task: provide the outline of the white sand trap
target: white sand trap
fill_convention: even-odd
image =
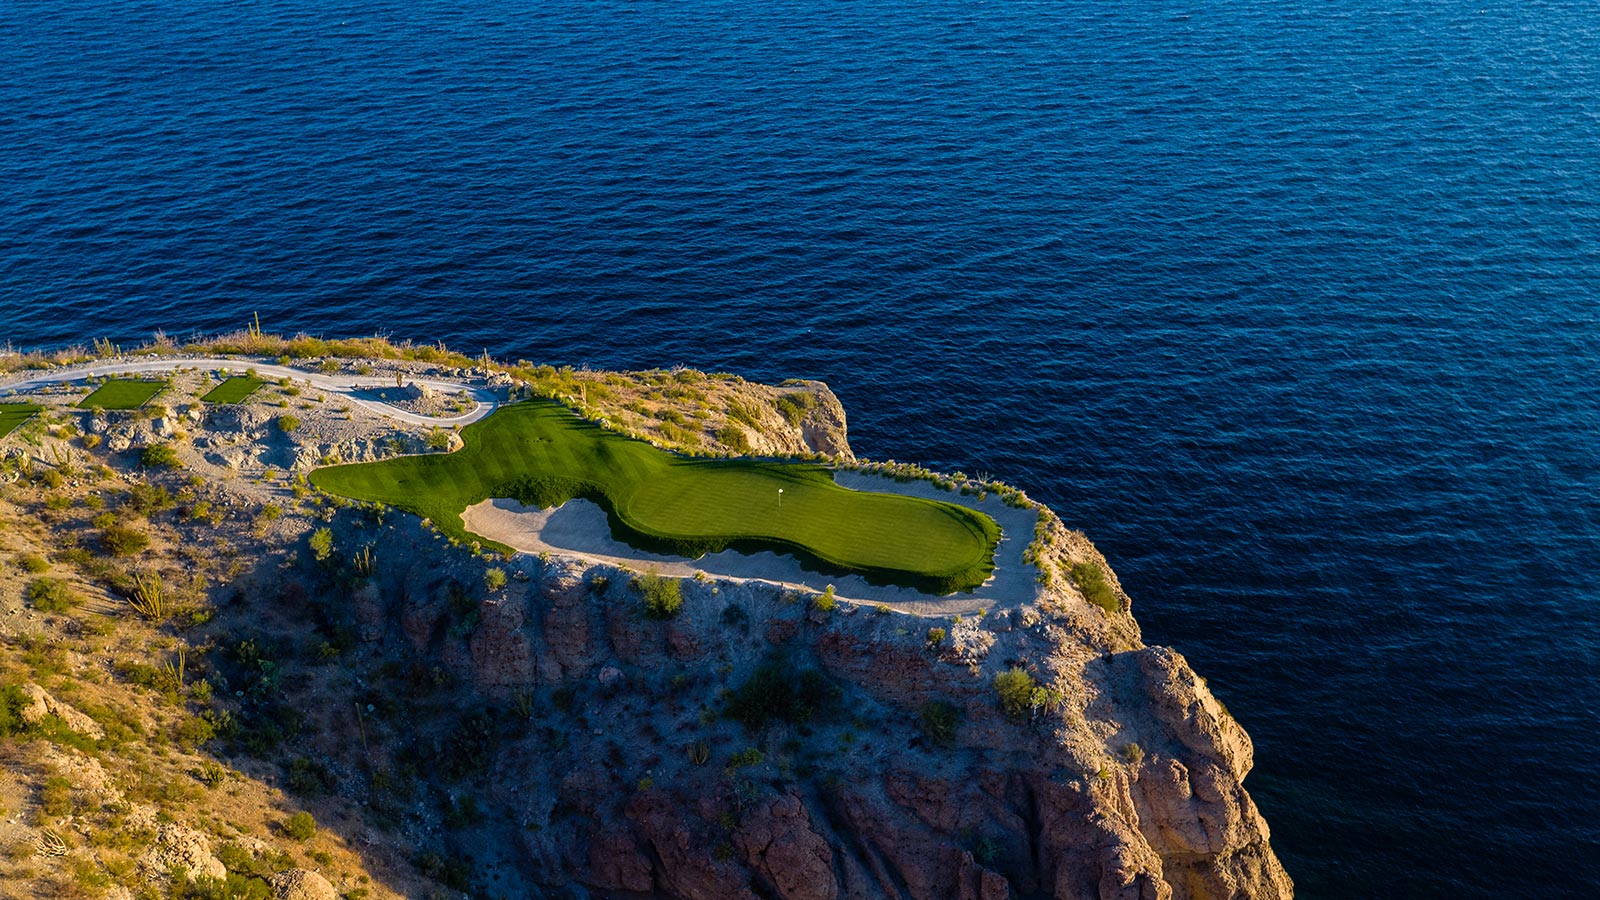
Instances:
[[[527,553],[546,552],[685,578],[700,571],[714,577],[763,582],[818,591],[833,583],[840,599],[867,604],[883,603],[900,610],[921,614],[951,614],[1024,605],[1037,599],[1036,569],[1022,562],[1023,551],[1032,540],[1037,517],[1035,510],[1008,507],[992,496],[982,502],[917,481],[902,484],[880,476],[844,471],[834,473],[836,482],[850,489],[900,493],[951,502],[984,512],[999,522],[1003,533],[996,555],[996,572],[974,593],[939,596],[907,588],[875,586],[858,576],[831,576],[808,571],[792,556],[768,552],[748,554],[725,550],[696,559],[638,551],[613,537],[604,510],[592,502],[576,499],[554,509],[543,510],[508,499],[490,499],[468,508],[462,515],[468,531]]]

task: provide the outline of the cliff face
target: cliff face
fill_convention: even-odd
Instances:
[[[463,602],[461,585],[476,582],[469,562],[443,566],[426,533],[402,524],[382,530],[379,558],[412,560],[357,592],[364,654],[441,666],[473,696],[524,712],[464,784],[485,800],[484,818],[467,829],[438,827],[437,840],[462,849],[494,845],[516,848],[499,862],[493,878],[550,897],[779,898],[1268,898],[1291,897],[1292,886],[1269,846],[1267,828],[1240,782],[1251,767],[1252,743],[1178,653],[1138,645],[1133,621],[1062,591],[1038,607],[995,612],[956,623],[841,603],[835,608],[761,584],[684,581],[684,610],[666,622],[645,617],[630,573],[571,560],[518,558],[509,588]],[[404,757],[415,740],[403,723],[380,723],[368,732],[379,769]],[[1035,682],[1022,708],[1009,717],[999,703],[994,677],[1015,668]]]
[[[416,518],[332,502],[268,469],[422,448],[423,433],[355,419],[280,384],[254,406],[197,418],[193,409],[100,417],[58,409],[29,452],[12,445],[0,463],[0,548],[15,565],[0,582],[0,739],[1,798],[0,895],[63,897],[97,864],[119,885],[107,897],[177,894],[174,865],[197,877],[269,880],[281,896],[428,897],[479,896],[690,900],[840,898],[1288,898],[1293,891],[1241,781],[1251,768],[1251,741],[1177,653],[1144,645],[1127,597],[1089,540],[1042,513],[1031,558],[1044,581],[1029,603],[962,616],[919,616],[762,583],[704,577],[674,582],[683,606],[666,619],[649,616],[642,596],[665,583],[622,569],[559,556],[488,559],[449,546]],[[842,407],[824,385],[801,381],[773,387],[691,373],[562,373],[564,392],[610,408],[620,424],[669,443],[700,409],[698,449],[823,454],[851,461]],[[154,472],[137,465],[142,444],[176,446],[183,470]],[[109,541],[113,523],[150,541],[150,549],[119,557]],[[147,584],[167,585],[165,612],[132,603]],[[271,423],[292,402],[305,419],[291,435]],[[297,807],[319,824],[309,839],[288,826]]]

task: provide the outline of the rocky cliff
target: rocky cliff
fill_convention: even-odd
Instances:
[[[757,583],[684,581],[682,613],[666,621],[645,616],[633,573],[567,559],[519,557],[507,589],[463,591],[479,581],[472,562],[445,562],[428,534],[402,522],[373,535],[378,558],[399,561],[354,594],[363,654],[441,670],[436,680],[464,686],[444,701],[421,693],[368,723],[376,772],[401,764],[424,739],[405,720],[436,703],[521,711],[489,727],[495,736],[451,790],[480,798],[482,818],[466,828],[430,820],[422,832],[447,855],[495,845],[506,850],[485,872],[532,895],[688,898],[1280,898],[1293,893],[1242,781],[1251,766],[1251,741],[1178,653],[1141,644],[1126,612],[1106,612],[1064,587],[1041,604],[952,622],[801,596]],[[1026,684],[1021,701],[1006,708],[996,676]]]
[[[921,615],[758,582],[705,576],[677,581],[563,556],[490,557],[452,546],[417,518],[320,497],[274,470],[424,449],[430,433],[377,423],[283,382],[249,405],[202,416],[198,406],[102,416],[71,409],[71,393],[40,395],[52,408],[0,460],[0,544],[14,566],[0,582],[0,739],[0,894],[24,896],[189,896],[187,882],[294,896],[690,899],[1288,898],[1293,891],[1242,782],[1253,761],[1250,739],[1177,652],[1144,645],[1127,596],[1090,542],[1045,512],[1024,559],[1039,566],[1041,587],[1030,602],[963,615]],[[843,408],[825,386],[807,381],[772,387],[692,372],[616,373],[529,370],[547,394],[573,398],[628,433],[705,452],[819,453],[851,463]],[[140,467],[142,446],[175,446],[182,469]],[[675,614],[653,617],[643,596],[664,591],[682,596]],[[278,426],[284,408],[303,418],[295,430]],[[312,837],[290,824],[314,812]],[[199,392],[193,372],[177,388]],[[144,591],[168,596],[155,610]]]

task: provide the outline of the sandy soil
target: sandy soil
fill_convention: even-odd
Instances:
[[[554,509],[542,510],[507,499],[491,499],[468,508],[462,516],[468,530],[527,553],[550,553],[680,577],[702,573],[717,578],[768,583],[816,592],[832,583],[840,600],[872,605],[883,603],[894,609],[921,615],[948,615],[1019,606],[1036,601],[1036,569],[1022,562],[1022,553],[1033,538],[1037,511],[1008,507],[992,496],[981,502],[921,481],[902,483],[876,475],[836,471],[835,482],[854,490],[893,492],[953,502],[988,514],[1003,528],[993,576],[975,592],[941,597],[907,588],[871,585],[859,576],[835,576],[806,571],[794,557],[768,552],[752,554],[724,551],[696,559],[641,552],[612,537],[604,510],[589,501],[575,500]]]

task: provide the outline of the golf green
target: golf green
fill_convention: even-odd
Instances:
[[[0,438],[7,436],[34,416],[42,407],[33,404],[19,403],[0,403]]]
[[[1000,530],[990,517],[954,504],[896,494],[852,491],[835,484],[828,469],[818,465],[735,459],[704,460],[679,456],[603,429],[553,401],[535,400],[510,405],[462,430],[464,448],[454,453],[401,457],[377,462],[326,467],[310,473],[314,486],[344,497],[391,505],[432,519],[447,536],[499,545],[467,533],[460,516],[468,505],[500,496],[547,508],[577,497],[594,500],[607,510],[615,536],[640,549],[693,557],[725,549],[788,551],[816,568],[942,593],[974,589],[990,575]]]
[[[164,390],[167,386],[166,382],[156,380],[114,379],[106,382],[77,405],[83,409],[96,408],[111,410],[130,410],[139,408]]]
[[[235,404],[241,402],[253,394],[266,382],[262,379],[245,376],[231,376],[199,399],[212,404]]]

